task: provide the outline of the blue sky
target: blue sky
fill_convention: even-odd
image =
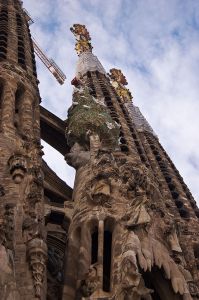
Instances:
[[[198,150],[199,146],[199,86],[198,82],[199,74],[199,1],[195,0],[90,0],[24,0],[24,7],[28,10],[35,22],[31,27],[31,32],[48,56],[53,58],[66,74],[67,78],[66,82],[63,86],[59,86],[52,76],[45,68],[39,60],[37,64],[42,100],[42,105],[63,119],[67,119],[67,109],[71,103],[72,88],[69,81],[74,77],[77,58],[74,48],[75,40],[69,29],[73,23],[81,23],[86,25],[92,38],[93,51],[97,56],[107,71],[113,67],[121,68],[129,83],[129,87],[134,97],[134,102],[141,110],[157,134],[161,142],[190,188],[197,201],[199,197],[199,154]],[[72,186],[74,178],[74,173],[65,163],[62,157],[49,147],[45,145],[45,159],[54,170]]]

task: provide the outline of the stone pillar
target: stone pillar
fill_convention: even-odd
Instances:
[[[99,262],[98,270],[99,284],[101,291],[103,288],[103,264],[104,246],[104,220],[99,220],[98,235],[98,264]]]
[[[3,88],[2,104],[1,121],[1,128],[3,133],[8,136],[11,135],[13,135],[15,132],[14,122],[15,108],[15,94],[17,89],[17,85],[16,82],[14,82],[6,81]]]
[[[79,261],[78,261],[80,246],[80,241],[81,233],[80,228],[76,228],[74,233],[71,232],[68,244],[67,257],[67,259],[65,269],[65,279],[63,293],[63,300],[74,300],[75,298],[76,292],[78,265]]]
[[[11,61],[15,63],[19,62],[18,61],[18,54],[16,50],[18,45],[18,40],[16,34],[16,16],[15,18],[16,13],[15,9],[11,6],[10,6],[8,11],[9,21],[9,30],[8,41],[7,54],[7,58]]]
[[[81,238],[79,254],[78,274],[78,280],[82,280],[82,279],[88,271],[89,267],[91,263],[91,235],[87,226],[87,224],[83,224],[81,230]]]
[[[33,98],[32,94],[28,91],[25,91],[25,92],[21,100],[20,109],[20,131],[22,135],[28,137],[32,137],[33,133]]]
[[[39,104],[36,104],[34,108],[34,103],[33,105],[34,112],[33,123],[34,136],[36,139],[40,139],[40,109]]]

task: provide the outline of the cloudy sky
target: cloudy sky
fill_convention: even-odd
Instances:
[[[113,67],[122,69],[128,80],[130,89],[134,97],[134,102],[141,110],[157,134],[162,144],[170,156],[199,203],[199,189],[198,185],[199,179],[199,85],[198,81],[199,75],[199,0],[41,0],[24,0],[24,6],[29,12],[35,22],[31,27],[31,32],[48,57],[52,57],[65,73],[67,77],[66,83],[61,87],[40,61],[37,61],[38,75],[40,82],[40,88],[42,100],[42,105],[63,119],[67,119],[67,109],[71,103],[72,88],[70,84],[71,80],[74,76],[77,57],[74,49],[75,40],[69,29],[72,24],[79,23],[86,25],[92,38],[93,51],[97,56],[107,71]],[[69,185],[73,185],[74,173],[66,165],[62,156],[44,142],[45,158],[48,163]]]

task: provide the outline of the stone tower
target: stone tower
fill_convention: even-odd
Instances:
[[[1,111],[0,130],[0,150],[1,154],[0,171],[1,184],[0,219],[0,253],[0,299],[34,299],[45,296],[45,270],[47,255],[47,247],[45,242],[44,223],[44,204],[43,181],[40,136],[40,119],[39,106],[40,100],[33,47],[29,29],[24,13],[21,6],[21,1],[15,0],[0,0],[0,107]]]
[[[190,192],[179,173],[159,142],[158,138],[139,110],[132,102],[132,95],[126,86],[128,82],[120,70],[112,68],[108,75],[97,58],[92,52],[90,35],[84,25],[75,24],[71,29],[76,38],[76,49],[79,56],[75,78],[71,81],[74,86],[72,105],[69,109],[67,122],[62,120],[41,106],[35,64],[33,47],[26,16],[19,0],[0,0],[0,138],[1,161],[0,166],[0,239],[0,299],[33,300],[76,300],[80,299],[149,300],[190,300],[199,298],[199,210]],[[76,169],[76,176],[73,190],[54,173],[42,159],[41,137],[63,155],[67,163]]]
[[[68,240],[65,270],[63,299],[110,299],[121,300],[133,299],[137,300],[146,299],[164,300],[179,299],[198,299],[199,294],[198,250],[199,250],[198,224],[199,211],[191,194],[179,173],[159,142],[158,138],[137,107],[133,106],[131,93],[126,87],[127,81],[121,70],[111,69],[108,75],[96,56],[92,53],[92,49],[90,36],[85,26],[76,23],[71,29],[76,38],[76,50],[79,57],[77,64],[76,75],[72,82],[74,88],[72,105],[69,110],[66,131],[66,138],[70,151],[65,157],[67,162],[76,169],[76,175],[73,193],[73,211],[68,232]]]

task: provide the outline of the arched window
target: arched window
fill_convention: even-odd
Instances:
[[[174,293],[173,289],[169,280],[164,277],[164,271],[161,269],[156,268],[158,267],[153,267],[150,273],[149,271],[143,273],[142,276],[143,277],[146,288],[154,290],[152,291],[154,292],[149,295],[151,295],[151,299],[156,300],[182,300],[183,296],[179,294]]]
[[[50,213],[46,218],[47,242],[48,249],[47,266],[47,300],[62,300],[62,293],[64,281],[64,267],[65,259],[67,255],[67,246],[68,228],[70,220],[66,219],[63,213],[55,210]]]

